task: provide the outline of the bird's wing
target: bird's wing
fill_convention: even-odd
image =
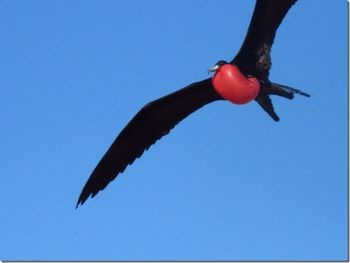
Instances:
[[[246,37],[239,52],[231,62],[239,66],[243,73],[253,75],[261,79],[267,79],[271,65],[270,53],[276,32],[283,19],[291,7],[297,0],[257,0],[252,18],[248,30]]]
[[[211,83],[211,79],[207,79],[192,84],[180,90],[145,105],[134,117],[121,132],[110,147],[96,167],[89,178],[84,187],[77,202],[77,206],[84,203],[90,195],[93,197],[100,191],[104,189],[119,173],[123,172],[128,165],[133,163],[135,159],[141,156],[145,150],[146,150],[159,139],[168,133],[176,124],[201,107],[213,101],[222,99],[219,94],[215,91]]]

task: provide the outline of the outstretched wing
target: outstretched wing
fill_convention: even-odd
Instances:
[[[241,69],[244,74],[250,74],[262,79],[267,80],[271,64],[270,52],[271,50],[276,32],[283,19],[291,7],[297,0],[257,0],[254,11],[246,37],[239,52],[231,62],[237,65]]]
[[[123,172],[128,165],[133,163],[135,159],[141,156],[145,150],[146,150],[159,139],[163,136],[169,133],[174,126],[193,112],[205,105],[216,100],[222,99],[219,94],[215,91],[211,83],[211,79],[207,79],[202,81],[194,83],[180,90],[147,104],[141,109],[121,132],[110,147],[96,167],[85,185],[78,200],[77,205],[82,204],[86,201],[89,196],[94,197],[97,193],[105,188],[119,173]]]

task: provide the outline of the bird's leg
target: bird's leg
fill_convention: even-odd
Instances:
[[[277,95],[288,99],[292,99],[294,98],[294,94],[298,94],[303,96],[310,97],[310,95],[300,90],[296,89],[283,85],[275,83],[271,83],[271,84],[268,88],[268,94],[275,95]]]

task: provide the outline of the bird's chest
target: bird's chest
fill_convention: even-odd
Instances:
[[[219,69],[214,75],[212,79],[212,83],[215,89],[223,98],[232,102],[239,105],[247,103],[256,98],[259,93],[260,88],[260,84],[258,80],[254,77],[250,77],[246,78],[240,71],[236,66],[229,64],[225,64],[219,68]]]

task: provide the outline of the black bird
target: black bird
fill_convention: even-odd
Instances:
[[[215,72],[214,77],[197,82],[175,92],[147,104],[141,109],[120,133],[94,170],[85,185],[78,199],[77,207],[85,202],[89,196],[93,197],[107,186],[118,174],[123,172],[127,166],[133,163],[135,159],[140,157],[153,144],[164,135],[168,134],[175,125],[192,113],[208,103],[219,100],[229,100],[235,103],[242,104],[254,99],[276,122],[280,120],[274,110],[270,95],[277,95],[289,99],[293,99],[295,93],[309,97],[310,95],[299,90],[271,82],[268,77],[271,66],[270,53],[277,29],[290,8],[297,0],[257,0],[254,11],[246,37],[241,48],[236,56],[228,63],[222,60],[209,70]]]

